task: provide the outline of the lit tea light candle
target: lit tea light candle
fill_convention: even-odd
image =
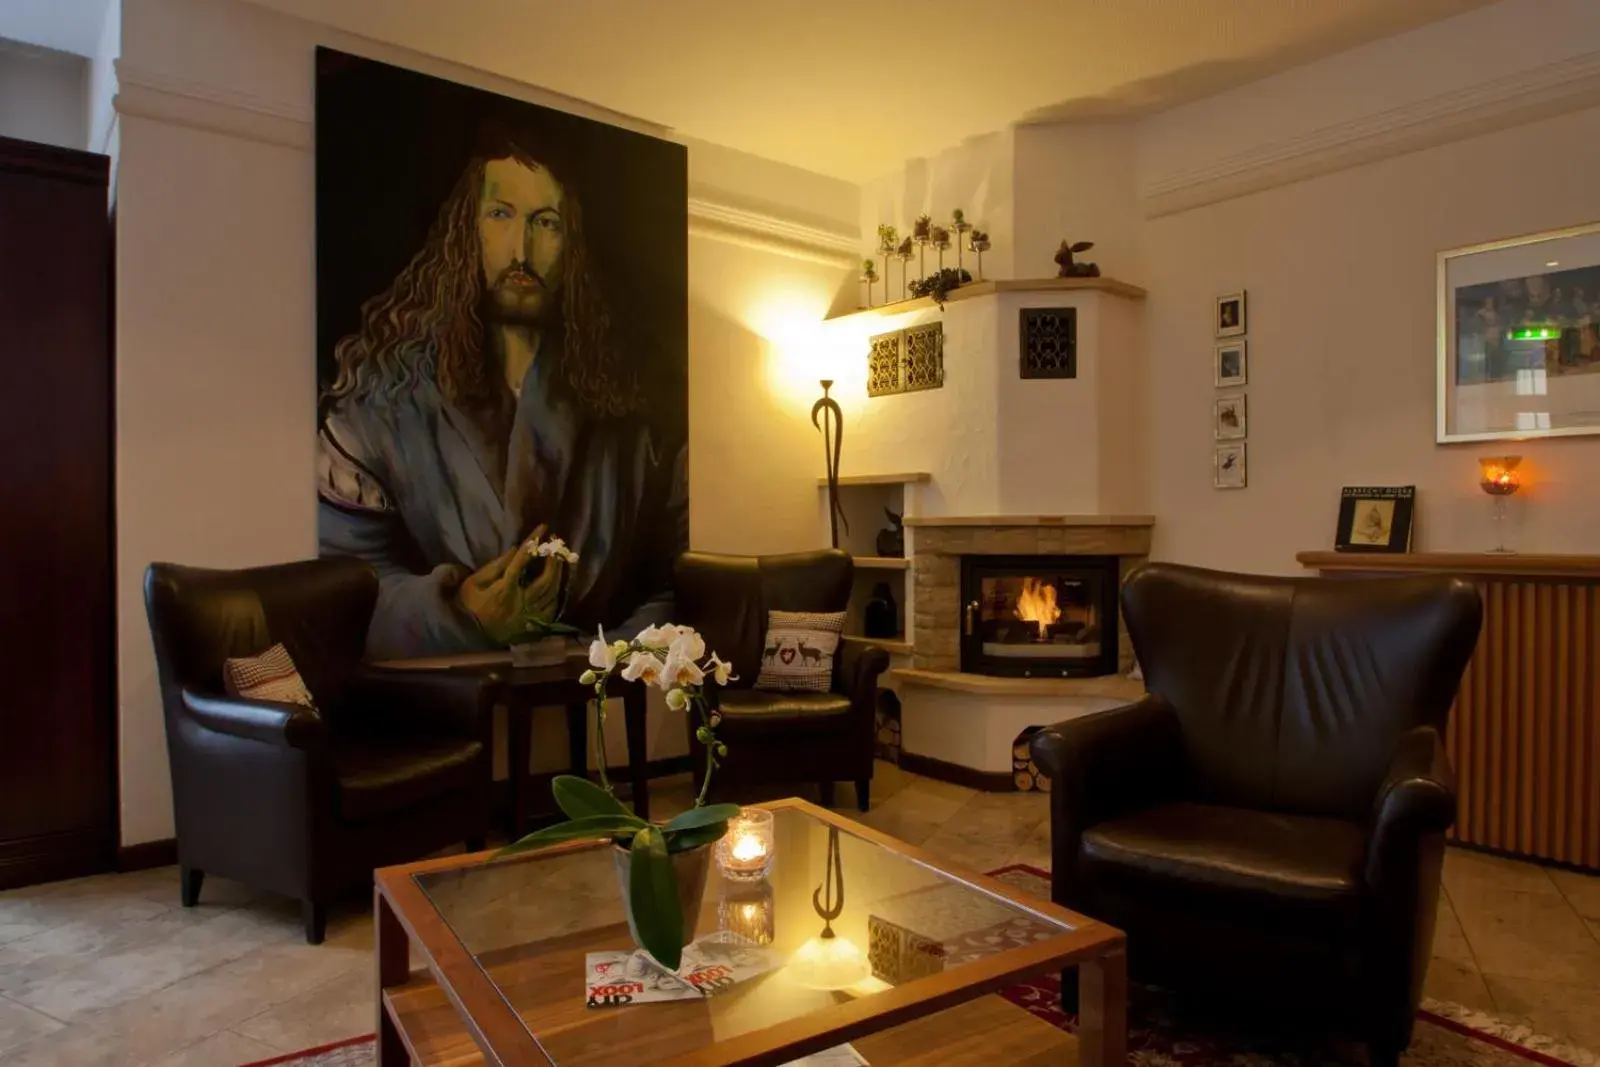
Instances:
[[[773,815],[769,810],[758,808],[746,808],[730,822],[728,832],[717,846],[716,857],[725,877],[737,881],[754,881],[765,877],[770,866],[773,846]]]

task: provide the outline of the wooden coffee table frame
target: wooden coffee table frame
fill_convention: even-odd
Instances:
[[[661,1061],[674,1067],[763,1067],[780,1064],[981,998],[1018,982],[1068,966],[1080,968],[1077,1061],[1087,1067],[1121,1067],[1126,1061],[1127,1005],[1125,938],[1120,930],[1027,895],[993,878],[952,869],[922,850],[800,799],[791,798],[761,805],[773,809],[792,808],[1048,918],[1072,924],[1075,929],[892,988],[802,1015]],[[486,852],[381,869],[375,873],[375,950],[378,982],[377,1043],[380,1066],[489,1064],[498,1067],[539,1067],[552,1061],[411,876],[480,865]],[[449,1001],[459,1026],[439,1027],[441,996]],[[573,842],[546,850],[552,854],[605,846],[596,842]],[[428,973],[410,971],[410,958],[420,958]],[[951,1064],[965,1061],[945,1055],[936,1062]],[[650,1011],[650,1005],[616,1010]]]

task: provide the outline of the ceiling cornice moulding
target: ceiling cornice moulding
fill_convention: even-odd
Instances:
[[[862,257],[858,236],[735,205],[713,198],[705,190],[698,195],[692,190],[688,202],[689,234],[846,269],[854,267]]]
[[[118,90],[114,100],[116,116],[153,120],[309,153],[315,144],[312,118],[294,104],[170,77],[127,65],[117,61]],[[706,189],[688,199],[689,234],[846,269],[854,266],[859,256],[856,236],[774,214],[726,203]]]
[[[1143,192],[1142,202],[1146,218],[1160,217],[1371,162],[1537,120],[1600,105],[1600,50],[1453,92],[1429,97],[1255,148],[1194,170],[1176,173],[1151,183]]]

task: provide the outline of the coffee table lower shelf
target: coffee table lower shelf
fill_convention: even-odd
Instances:
[[[1076,1038],[996,995],[988,995],[851,1042],[872,1067],[993,1067],[996,1063],[1024,1067],[1069,1067],[1078,1063]],[[406,984],[383,990],[383,1008],[396,1025],[414,1064],[420,1067],[480,1067],[485,1061],[449,999],[425,972],[414,972]]]

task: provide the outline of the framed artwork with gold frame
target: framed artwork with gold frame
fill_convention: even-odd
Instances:
[[[1437,386],[1436,441],[1447,443],[1600,434],[1600,222],[1439,252],[1437,259]]]

